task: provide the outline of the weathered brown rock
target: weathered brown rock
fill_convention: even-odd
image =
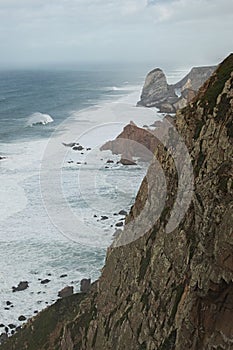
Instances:
[[[84,293],[86,293],[90,290],[91,284],[91,279],[82,279],[80,285],[80,291]]]
[[[155,161],[153,161],[138,193],[135,204],[131,210],[124,230],[116,238],[115,243],[123,239],[127,233],[131,235],[130,229],[139,217],[143,236],[130,244],[109,248],[104,268],[100,278],[91,288],[89,294],[74,295],[59,302],[41,313],[22,330],[1,346],[1,350],[16,349],[50,350],[54,349],[69,350],[73,349],[86,350],[139,349],[152,350],[198,350],[231,349],[233,329],[232,317],[233,309],[233,192],[233,134],[232,130],[233,104],[233,55],[230,55],[222,64],[201,90],[196,99],[176,116],[176,126],[179,133],[183,138],[191,156],[194,170],[194,192],[191,203],[179,226],[169,233],[165,229],[170,217],[178,189],[177,169],[168,147],[173,136],[170,128],[167,144],[158,146],[155,152],[166,176],[167,189],[164,208],[158,220],[147,231],[145,228],[149,218],[144,213],[156,215],[154,211],[162,185],[155,171]],[[45,320],[50,329],[43,329],[42,325]]]
[[[74,290],[73,286],[69,286],[65,287],[61,290],[58,293],[58,297],[63,298],[71,296],[74,292]]]
[[[153,131],[138,127],[137,125],[130,123],[124,129],[122,133],[118,135],[116,139],[112,141],[110,141],[103,145],[100,149],[101,151],[106,150],[111,150],[113,154],[121,154],[123,159],[127,159],[131,160],[134,157],[138,157],[145,160],[149,160],[152,159],[154,150],[155,150],[159,142],[155,135]]]

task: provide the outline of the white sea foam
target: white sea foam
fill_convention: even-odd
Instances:
[[[44,139],[5,144],[0,144],[1,152],[7,156],[7,161],[1,162],[0,175],[1,186],[0,225],[0,264],[2,268],[0,275],[0,290],[1,296],[0,305],[2,313],[0,323],[17,323],[17,319],[20,314],[24,314],[28,317],[33,315],[34,310],[40,310],[46,306],[45,302],[50,302],[57,298],[57,292],[63,287],[73,283],[76,292],[79,288],[79,282],[81,278],[90,277],[94,279],[98,277],[99,270],[102,265],[106,247],[111,243],[114,230],[114,225],[120,218],[108,212],[108,208],[104,207],[105,200],[112,200],[117,211],[124,208],[129,209],[146,170],[146,167],[137,167],[133,169],[116,165],[117,158],[106,151],[98,155],[92,159],[87,157],[88,151],[84,150],[84,154],[63,146],[62,143],[78,142],[85,147],[96,147],[110,139],[114,139],[122,130],[125,125],[132,120],[140,126],[151,123],[160,118],[155,109],[137,108],[135,106],[140,94],[141,86],[124,86],[120,89],[127,93],[122,97],[117,97],[112,101],[102,99],[98,101],[98,105],[73,113],[60,133],[53,135],[55,146],[53,159],[59,156],[60,152],[67,151],[62,169],[62,181],[64,198],[69,204],[75,215],[82,216],[84,225],[92,229],[94,235],[89,235],[77,226],[77,237],[81,239],[78,244],[70,241],[62,235],[50,221],[42,202],[39,179],[40,165],[48,140]],[[44,124],[52,121],[51,116],[37,112],[29,117],[27,125]],[[28,290],[18,293],[11,293],[11,287],[21,280],[28,280],[30,286]],[[77,187],[79,168],[78,162],[84,163],[86,158],[87,164],[83,170],[82,197]],[[45,278],[48,273],[52,273],[51,282],[46,286],[42,286],[38,278]],[[110,156],[115,162],[113,169],[105,169],[105,165]],[[5,301],[10,299],[14,304],[14,308],[5,311]],[[53,177],[49,174],[48,184],[48,192],[52,195]],[[53,203],[59,215],[63,215],[62,207],[58,201]],[[68,276],[65,280],[58,278],[61,274],[68,271]],[[100,216],[107,213],[110,219],[102,221]],[[99,186],[95,186],[94,179],[100,179]],[[103,207],[99,208],[101,198]],[[69,129],[74,132],[66,134]],[[74,163],[67,163],[70,159]],[[99,218],[94,218],[95,213]]]
[[[52,117],[50,115],[41,113],[39,112],[35,112],[37,113],[34,113],[29,117],[27,122],[26,125],[31,127],[37,125],[45,125],[54,121]]]

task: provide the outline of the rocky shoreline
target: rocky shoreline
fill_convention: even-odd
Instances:
[[[179,350],[230,349],[232,345],[233,277],[232,242],[232,123],[233,55],[230,55],[218,68],[186,108],[178,112],[174,121],[178,131],[183,138],[192,159],[194,182],[194,191],[191,203],[184,217],[172,233],[166,230],[178,192],[177,170],[169,149],[169,144],[157,146],[155,152],[166,176],[167,188],[166,202],[160,217],[149,230],[144,231],[148,216],[146,211],[141,215],[145,206],[150,209],[151,216],[156,215],[155,210],[161,187],[152,161],[147,174],[153,183],[149,193],[147,178],[143,181],[127,221],[129,225],[139,217],[144,235],[130,244],[108,248],[106,262],[99,280],[92,284],[86,293],[76,294],[58,301],[31,320],[15,335],[0,347],[4,350],[31,349],[35,350],[74,349],[84,350],[99,349],[138,349]],[[120,238],[126,233],[134,234],[133,228],[119,234]],[[137,129],[141,136],[145,132]],[[109,149],[116,146],[109,143]]]

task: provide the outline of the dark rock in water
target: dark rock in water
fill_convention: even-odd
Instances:
[[[106,216],[101,216],[101,220],[107,220],[109,218]]]
[[[84,147],[80,145],[78,146],[74,146],[72,149],[76,151],[81,151],[85,148]]]
[[[81,155],[84,155],[83,151],[82,153],[81,151]]]
[[[148,128],[148,125],[143,125],[143,128]]]
[[[93,215],[94,218],[98,218],[97,217],[96,213],[95,215]]]
[[[36,310],[35,309],[34,314],[37,314],[38,312],[38,310]]]
[[[47,276],[51,276],[53,274],[49,273],[48,272]]]
[[[84,293],[88,292],[90,290],[91,284],[91,279],[82,279],[80,283],[80,291]]]
[[[45,279],[41,281],[41,284],[46,284],[50,282],[52,280],[46,279]]]
[[[4,324],[0,324],[0,328],[2,328],[6,326]]]
[[[18,318],[19,321],[25,321],[26,319],[26,317],[22,315],[21,314]]]
[[[18,285],[17,287],[12,287],[12,291],[15,292],[22,291],[28,288],[29,286],[29,285],[27,281],[21,281]]]
[[[74,161],[69,161],[66,163],[70,164],[74,163]]]
[[[17,328],[16,327],[16,325],[12,324],[10,324],[7,326],[11,329]]]
[[[12,335],[16,332],[14,330],[11,330],[11,335]]]
[[[0,156],[0,160],[5,160],[6,158],[7,157]]]
[[[123,222],[119,222],[114,225],[117,227],[122,227],[123,226]]]
[[[106,161],[107,165],[108,164],[114,163],[114,161],[109,159],[109,160]]]
[[[5,330],[5,332],[8,333],[9,331],[9,329],[6,325]]]
[[[12,302],[8,301],[7,300],[6,305],[10,306],[11,304],[12,306]]]
[[[123,210],[122,209],[119,213],[119,215],[125,215],[123,216],[127,215],[127,211]]]
[[[105,169],[109,169],[109,167],[107,166],[105,166]]]
[[[80,144],[76,143],[68,143],[68,144],[63,142],[62,144],[66,147],[71,147],[72,148]]]
[[[120,163],[123,165],[137,165],[137,163],[132,160],[124,158],[121,158]]]
[[[90,147],[85,149],[88,151],[92,150],[91,149]]]
[[[0,336],[0,344],[2,344],[7,341],[8,337],[9,336],[5,333],[2,333]]]
[[[58,292],[58,297],[62,298],[71,296],[74,292],[74,287],[72,286],[68,286],[62,289],[62,290]]]
[[[64,274],[60,275],[60,278],[64,278],[68,276],[67,274]]]
[[[10,310],[10,308],[9,307],[5,307],[4,310]]]

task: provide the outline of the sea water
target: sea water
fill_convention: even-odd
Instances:
[[[118,165],[119,156],[113,155],[108,151],[100,152],[99,147],[107,141],[114,139],[131,120],[140,126],[149,125],[162,117],[154,109],[136,108],[144,78],[141,72],[129,70],[113,69],[86,68],[71,70],[6,71],[0,73],[0,156],[7,157],[0,162],[0,324],[20,324],[18,317],[22,315],[30,317],[56,300],[58,291],[67,286],[73,286],[75,293],[79,291],[81,278],[97,279],[104,264],[106,249],[111,243],[117,224],[125,218],[118,214],[121,209],[129,211],[147,168],[147,164],[139,163],[134,167]],[[21,281],[28,281],[30,286],[26,290],[13,293],[12,286],[16,286]],[[65,144],[76,143],[83,146],[83,151],[76,151]],[[170,78],[175,80],[181,73],[170,72]],[[49,283],[41,284],[43,279],[49,279]],[[106,163],[110,158],[114,163]],[[9,300],[13,305],[6,305]]]

